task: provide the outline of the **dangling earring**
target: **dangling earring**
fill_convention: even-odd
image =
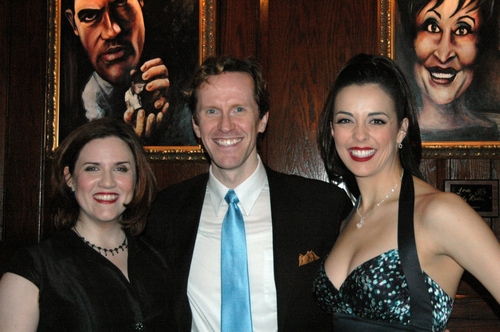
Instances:
[[[402,149],[403,146],[402,143],[399,143],[398,146],[399,149]]]

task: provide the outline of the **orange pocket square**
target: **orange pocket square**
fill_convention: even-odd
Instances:
[[[299,267],[319,259],[319,255],[318,257],[313,251],[307,251],[307,253],[305,255],[299,254]]]

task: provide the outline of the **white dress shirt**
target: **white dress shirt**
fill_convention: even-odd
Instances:
[[[210,167],[209,178],[194,250],[188,281],[188,296],[193,316],[192,331],[220,331],[221,301],[221,275],[220,271],[221,247],[221,228],[228,206],[224,199],[228,189],[234,189],[240,201],[238,205],[244,218],[247,243],[247,248],[253,331],[277,331],[277,309],[276,290],[274,278],[272,229],[269,188],[266,171],[259,156],[259,163],[253,174],[236,188],[227,188],[214,177]]]
[[[86,117],[89,121],[111,115],[109,113],[113,106],[113,103],[110,99],[114,89],[113,85],[102,78],[95,72],[93,72],[82,93],[82,100],[86,113]]]

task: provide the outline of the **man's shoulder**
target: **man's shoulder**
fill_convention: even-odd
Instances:
[[[296,187],[304,189],[308,189],[312,188],[320,190],[323,190],[335,192],[345,192],[336,185],[332,183],[321,180],[310,178],[305,177],[300,175],[288,174],[280,172],[267,168],[267,172],[270,186],[274,183],[278,184],[281,186],[285,185],[289,187]]]

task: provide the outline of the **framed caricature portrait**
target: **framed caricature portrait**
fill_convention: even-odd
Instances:
[[[489,0],[468,0],[464,1],[444,0],[379,0],[379,39],[381,53],[395,60],[405,72],[414,92],[419,109],[419,122],[424,150],[422,156],[430,158],[451,158],[498,157],[500,153],[500,56],[499,42],[500,28],[498,2]]]
[[[183,92],[188,86],[191,75],[204,58],[214,54],[215,40],[215,0],[50,0],[50,49],[48,69],[47,113],[46,120],[46,150],[50,154],[73,129],[86,122],[103,117],[112,117],[130,124],[142,139],[150,159],[170,160],[204,159],[203,151],[192,129],[191,114],[183,97]]]

